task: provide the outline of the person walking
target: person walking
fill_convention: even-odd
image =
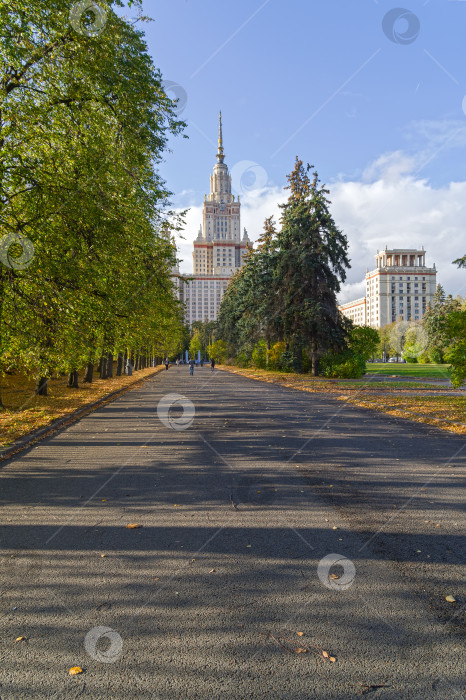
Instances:
[[[166,369],[167,371],[169,367],[169,360],[167,356],[164,361],[164,362]]]
[[[190,369],[190,375],[192,376],[194,374],[194,370],[195,362],[193,358],[192,357],[189,361]]]
[[[215,367],[215,359],[213,358],[211,358],[211,372],[213,372]]]

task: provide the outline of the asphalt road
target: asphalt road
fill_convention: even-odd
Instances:
[[[2,540],[0,699],[16,698],[233,698],[277,698],[341,700],[359,697],[420,700],[464,698],[465,651],[460,629],[464,608],[465,518],[461,500],[461,476],[464,472],[465,439],[350,406],[330,395],[308,394],[203,367],[191,378],[186,367],[174,367],[4,464],[0,472]],[[185,408],[164,409],[172,392],[180,395]],[[85,672],[71,677],[68,672],[75,665]]]

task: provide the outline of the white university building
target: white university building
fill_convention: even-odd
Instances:
[[[427,306],[432,300],[436,290],[436,271],[435,264],[431,267],[426,267],[424,249],[386,249],[376,254],[376,269],[366,272],[366,296],[338,306],[342,314],[353,321],[354,325],[366,325],[377,329],[398,320],[411,321],[420,321],[426,312]]]
[[[173,271],[179,282],[179,298],[186,305],[185,321],[190,327],[194,321],[211,321],[217,319],[220,303],[233,274],[241,268],[247,248],[252,246],[245,228],[241,234],[240,199],[231,193],[231,176],[224,160],[222,125],[222,118],[220,112],[217,160],[210,178],[210,194],[204,196],[203,213],[203,222],[194,243],[193,258],[193,274],[182,275],[187,281],[183,281],[178,270]]]

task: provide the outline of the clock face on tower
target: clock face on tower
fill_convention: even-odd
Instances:
[[[219,210],[222,211],[224,211],[226,207],[224,202],[220,202],[219,206]]]

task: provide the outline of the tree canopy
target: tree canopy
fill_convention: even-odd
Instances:
[[[149,56],[142,31],[113,10],[124,3],[117,0],[106,5],[104,26],[96,24],[91,12],[75,19],[66,0],[14,0],[0,7],[0,283],[0,372],[14,369],[32,372],[37,378],[50,376],[54,371],[72,371],[106,352],[174,352],[181,336],[181,311],[174,295],[170,272],[177,258],[171,235],[182,223],[169,210],[169,193],[157,170],[170,134],[179,134],[185,125],[176,118],[176,106],[164,92],[161,74]]]

